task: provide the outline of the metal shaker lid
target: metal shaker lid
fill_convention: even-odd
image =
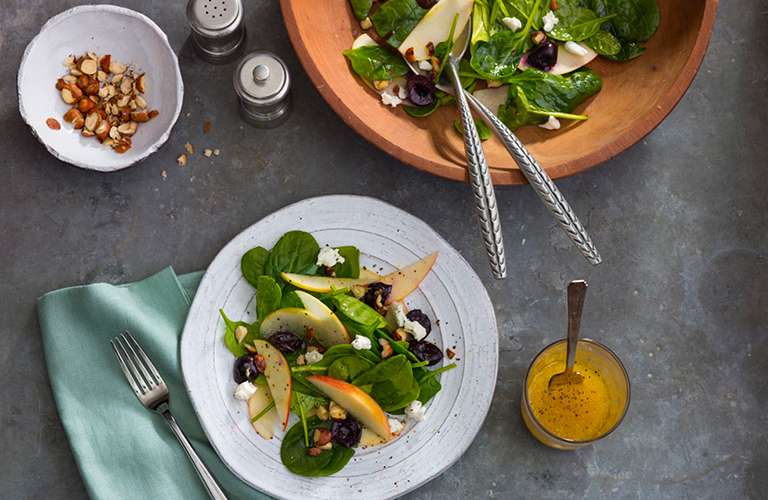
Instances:
[[[232,31],[237,28],[242,17],[242,13],[241,0],[189,0],[187,7],[187,13],[188,21],[192,29],[204,36],[211,37],[217,37]]]
[[[290,76],[284,62],[275,54],[264,51],[258,51],[245,56],[239,63],[234,75],[234,83],[236,91],[243,101],[258,106],[267,106],[283,100],[290,90]]]

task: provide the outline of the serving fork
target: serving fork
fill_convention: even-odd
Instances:
[[[144,351],[130,333],[127,331],[110,342],[121,368],[137,397],[146,408],[162,415],[172,430],[193,464],[209,494],[215,500],[227,500],[227,498],[203,463],[182,431],[169,409],[169,391],[163,379]]]

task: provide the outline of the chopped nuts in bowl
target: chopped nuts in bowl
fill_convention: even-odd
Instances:
[[[162,146],[167,140],[180,112],[183,99],[183,85],[177,59],[165,35],[156,24],[144,15],[125,8],[108,5],[91,5],[72,8],[50,19],[27,47],[20,66],[17,83],[20,113],[33,134],[58,159],[84,169],[103,171],[116,171],[137,164]],[[51,119],[60,123],[61,127],[51,127]]]

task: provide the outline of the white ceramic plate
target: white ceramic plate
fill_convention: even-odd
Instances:
[[[17,82],[20,113],[33,134],[56,158],[81,168],[106,172],[119,170],[137,164],[155,151],[166,142],[181,110],[183,99],[183,83],[176,56],[161,29],[150,19],[142,14],[125,8],[109,5],[87,5],[70,9],[50,19],[26,48],[19,70]],[[55,85],[56,81],[69,71],[60,63],[70,55],[83,56],[88,50],[98,54],[111,54],[113,59],[125,64],[137,62],[139,72],[146,72],[149,90],[143,95],[150,109],[158,109],[159,115],[148,122],[139,124],[138,131],[132,138],[132,147],[127,153],[119,154],[97,142],[95,138],[85,138],[61,118],[72,107],[65,103]],[[61,130],[51,130],[46,124],[47,118],[55,118],[61,125]]]
[[[390,499],[419,487],[448,468],[466,451],[481,427],[490,405],[496,381],[498,358],[497,328],[492,305],[483,284],[461,255],[424,222],[392,205],[371,198],[355,196],[327,196],[305,200],[274,213],[242,232],[222,249],[206,272],[195,297],[181,339],[181,361],[184,379],[192,402],[208,438],[229,468],[246,483],[275,497],[318,499],[343,498]],[[410,422],[399,438],[387,444],[358,450],[349,464],[336,475],[322,478],[307,478],[292,474],[280,462],[281,431],[270,441],[260,438],[251,426],[246,404],[231,397],[237,387],[231,376],[234,357],[224,344],[224,325],[218,312],[221,307],[232,320],[255,321],[255,290],[241,277],[240,257],[255,245],[270,248],[289,229],[311,232],[321,245],[354,245],[361,250],[361,264],[384,274],[411,263],[437,250],[440,255],[428,276],[405,301],[409,308],[421,308],[434,321],[430,339],[444,349],[449,347],[456,352],[456,368],[441,375],[442,390],[427,406],[427,421],[417,424]],[[289,427],[299,420],[292,414]]]

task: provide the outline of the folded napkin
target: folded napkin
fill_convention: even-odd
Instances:
[[[190,461],[163,418],[143,407],[129,386],[108,341],[128,329],[148,354],[169,387],[171,410],[195,449],[230,498],[270,498],[238,480],[221,461],[206,438],[188,398],[182,378],[179,355],[179,339],[193,296],[202,277],[202,272],[178,276],[170,267],[140,282],[118,286],[99,284],[69,288],[48,293],[38,300],[38,309],[47,366],[55,400],[75,458],[90,496],[95,499],[205,499],[207,495]]]

